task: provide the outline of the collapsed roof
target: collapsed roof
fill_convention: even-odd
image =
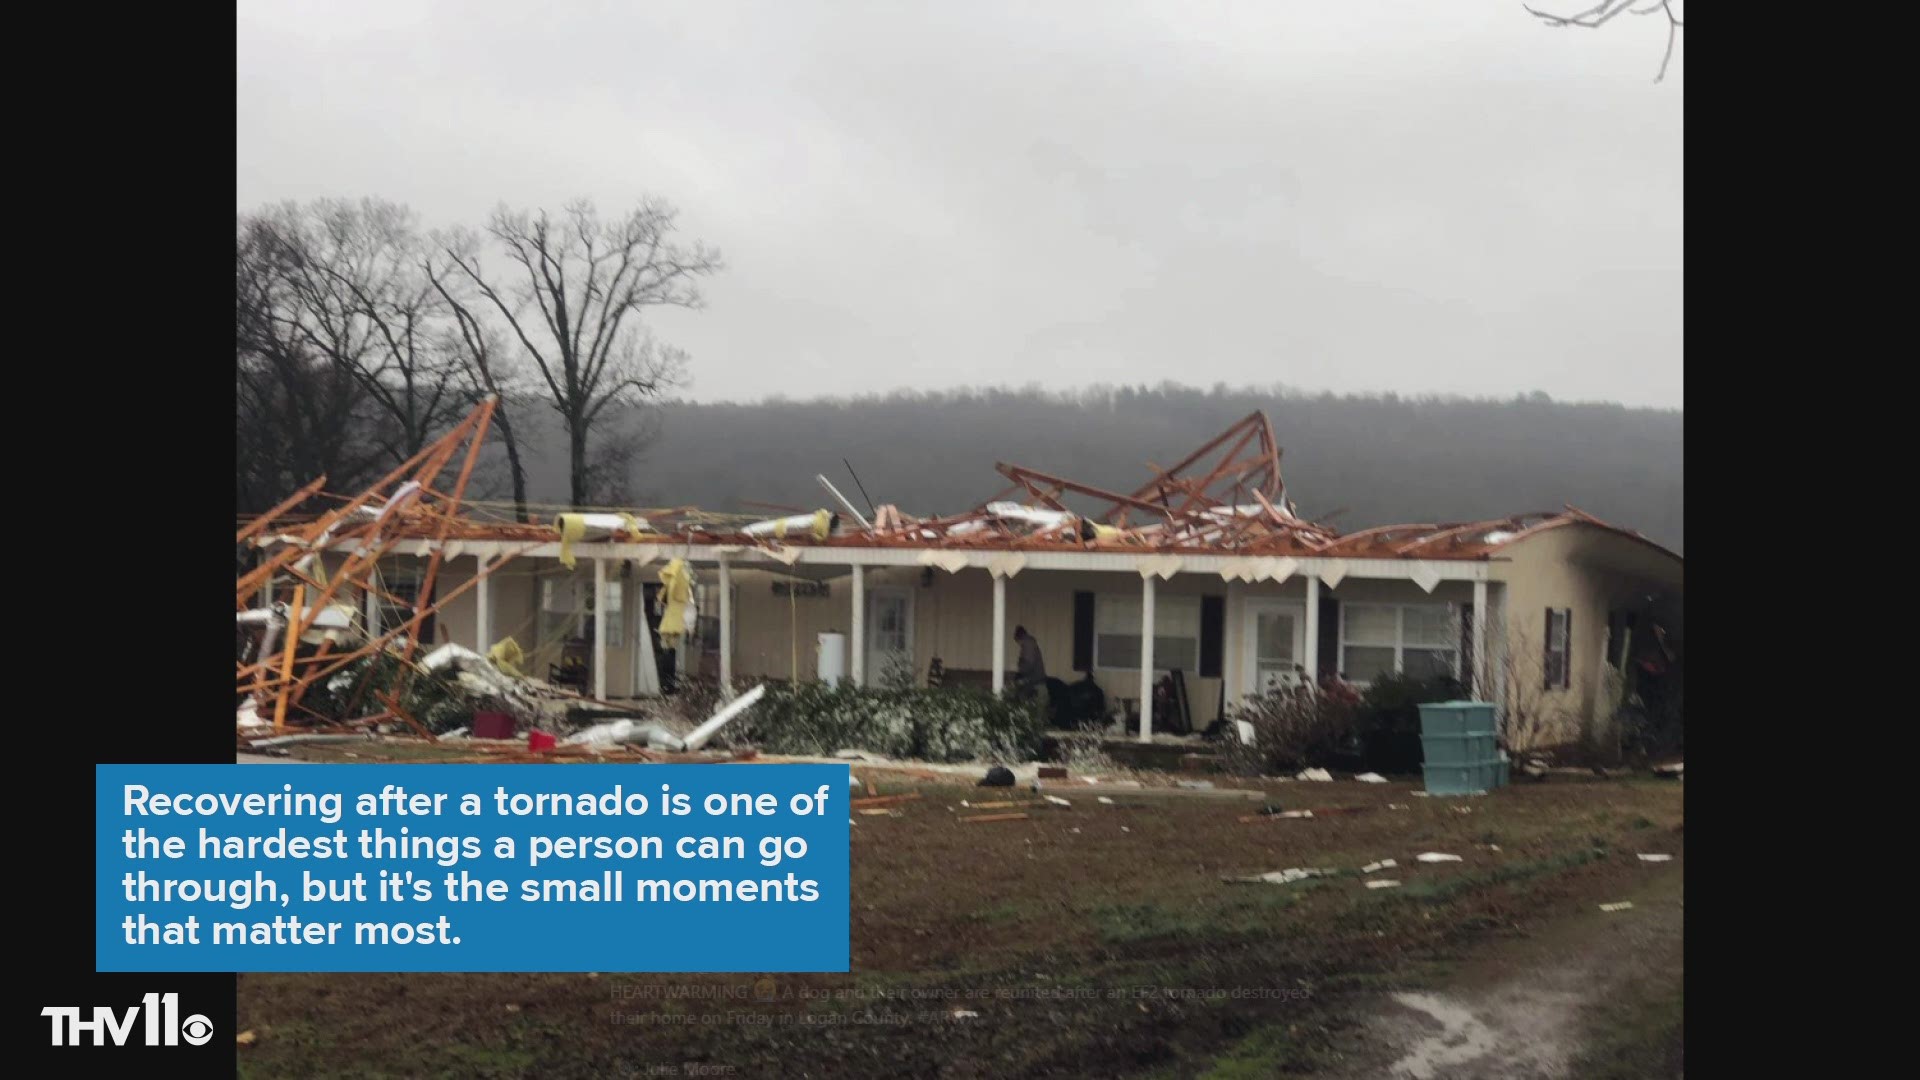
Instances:
[[[1298,517],[1280,471],[1281,452],[1266,414],[1252,412],[1170,467],[1158,468],[1134,491],[1113,491],[1018,464],[996,464],[1009,486],[967,511],[944,516],[917,517],[890,503],[872,507],[869,517],[822,477],[818,480],[841,508],[768,519],[682,507],[632,511],[562,513],[521,523],[497,507],[461,503],[471,460],[449,494],[433,486],[456,450],[484,433],[490,402],[443,439],[377,485],[319,517],[291,518],[286,511],[321,490],[318,481],[240,530],[239,541],[280,551],[240,581],[241,606],[266,575],[299,564],[300,552],[339,545],[377,551],[398,540],[562,542],[565,560],[577,542],[652,542],[731,547],[883,547],[1031,551],[1070,550],[1434,560],[1481,559],[1542,530],[1574,523],[1593,525],[1647,542],[1646,538],[1572,507],[1477,521],[1387,525],[1340,533],[1324,522]]]

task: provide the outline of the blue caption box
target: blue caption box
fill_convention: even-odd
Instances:
[[[475,766],[370,764],[321,766],[99,765],[96,770],[96,971],[357,971],[846,972],[849,968],[849,772],[844,765],[653,765]]]

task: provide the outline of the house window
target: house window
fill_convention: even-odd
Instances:
[[[591,579],[569,575],[564,577],[550,577],[542,581],[542,604],[544,628],[548,638],[591,640],[593,635],[593,611]],[[607,643],[609,647],[623,645],[623,582],[616,578],[606,582]]]
[[[605,611],[606,625],[606,642],[609,647],[618,647],[624,645],[624,581],[612,579],[606,582]]]
[[[377,597],[378,631],[383,634],[404,626],[413,619],[415,606],[419,601],[422,576],[418,570],[393,570],[377,574],[374,585],[384,594]],[[401,634],[392,639],[397,642],[405,640],[405,635]],[[423,621],[423,630],[431,625]]]
[[[1399,673],[1417,677],[1458,676],[1459,667],[1458,628],[1456,609],[1447,604],[1381,604],[1349,603],[1340,605],[1340,671],[1347,680],[1366,684],[1384,675]]]
[[[1544,669],[1544,684],[1546,689],[1570,688],[1571,663],[1570,656],[1571,609],[1550,609],[1546,610]]]
[[[1154,662],[1156,671],[1197,672],[1201,621],[1200,597],[1168,596],[1156,598],[1155,611]],[[1095,606],[1095,667],[1100,669],[1138,671],[1141,659],[1141,601],[1138,597],[1099,596]]]

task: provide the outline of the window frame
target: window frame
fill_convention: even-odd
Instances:
[[[1406,653],[1409,649],[1425,652],[1447,651],[1452,657],[1451,674],[1456,680],[1461,678],[1463,660],[1462,651],[1458,638],[1462,622],[1464,605],[1452,602],[1436,602],[1359,601],[1339,603],[1338,607],[1336,651],[1336,671],[1342,680],[1370,686],[1374,679],[1356,680],[1348,675],[1347,652],[1350,645],[1363,648],[1388,648],[1385,642],[1350,641],[1348,637],[1348,619],[1352,608],[1386,608],[1394,610],[1393,674],[1404,674]],[[1450,627],[1449,644],[1443,646],[1409,642],[1407,631],[1407,611],[1412,610],[1427,610],[1444,609]]]
[[[1093,634],[1093,670],[1097,672],[1136,673],[1140,670],[1139,663],[1115,667],[1103,661],[1100,641],[1103,636],[1130,637],[1139,640],[1139,612],[1143,602],[1139,596],[1116,593],[1096,593]],[[1204,619],[1201,595],[1156,595],[1155,612],[1155,642],[1164,639],[1175,639],[1192,642],[1193,667],[1180,669],[1190,677],[1199,678],[1200,648]],[[1101,631],[1101,610],[1108,605],[1130,606],[1134,613],[1132,634],[1106,634]],[[1193,627],[1191,635],[1162,632],[1162,617],[1173,607],[1184,608],[1191,603]],[[1166,653],[1156,645],[1154,652],[1155,676],[1167,674],[1174,670],[1163,663]]]
[[[1543,688],[1547,690],[1561,690],[1570,689],[1572,660],[1571,639],[1572,608],[1551,607],[1546,609],[1547,620],[1543,646]],[[1553,639],[1556,622],[1560,629],[1560,639],[1557,650]],[[1554,663],[1556,657],[1559,662],[1557,672]]]

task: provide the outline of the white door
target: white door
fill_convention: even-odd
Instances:
[[[864,629],[866,644],[864,678],[867,686],[880,686],[891,669],[902,664],[908,676],[913,676],[912,592],[905,588],[884,586],[868,588],[867,593],[868,608]]]
[[[1243,682],[1246,693],[1258,695],[1305,682],[1305,674],[1300,665],[1304,663],[1304,606],[1296,601],[1246,600],[1243,628]]]

